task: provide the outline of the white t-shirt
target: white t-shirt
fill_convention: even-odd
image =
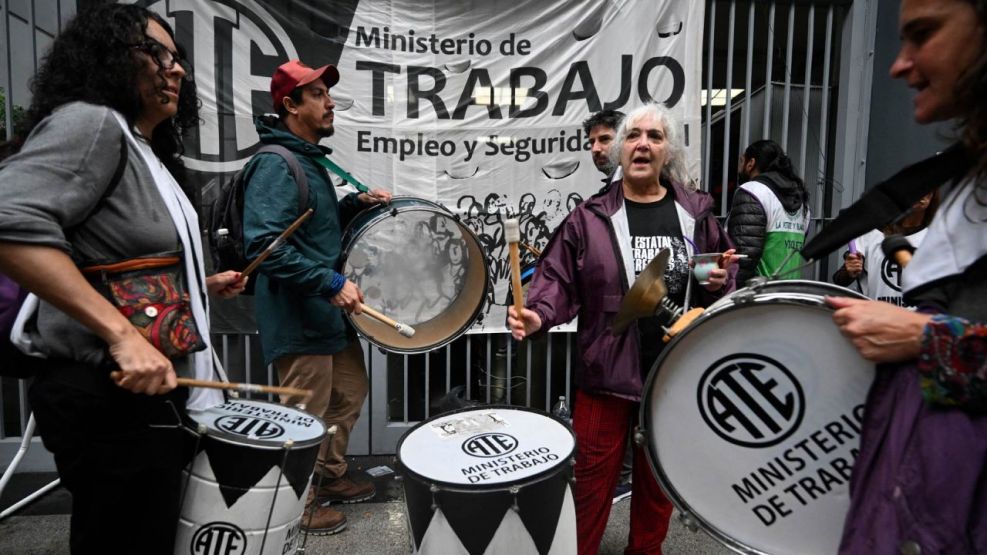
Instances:
[[[873,299],[887,302],[900,306],[904,306],[902,299],[902,267],[892,258],[886,257],[880,247],[886,235],[876,229],[856,239],[855,243],[857,251],[864,256],[864,266],[863,271],[851,286],[866,296]],[[914,246],[921,244],[927,232],[927,227],[905,238]]]

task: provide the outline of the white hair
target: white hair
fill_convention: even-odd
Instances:
[[[678,122],[667,107],[662,104],[654,103],[648,103],[628,113],[619,126],[616,132],[615,144],[610,150],[610,158],[615,167],[620,165],[620,158],[629,130],[641,120],[647,117],[657,120],[664,129],[666,159],[661,171],[661,175],[671,181],[687,187],[695,189],[695,182],[689,178],[684,161],[684,147],[680,134]]]

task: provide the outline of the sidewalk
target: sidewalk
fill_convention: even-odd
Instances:
[[[308,537],[305,554],[400,555],[410,552],[401,481],[393,473],[375,478],[378,494],[371,502],[338,506],[348,517],[348,528],[335,536]],[[0,521],[0,553],[7,555],[29,555],[68,554],[68,533],[71,496],[63,489],[59,488],[12,516]],[[681,554],[725,555],[731,552],[701,532],[693,534],[684,529],[674,517],[663,551],[668,555]],[[623,553],[628,530],[630,499],[624,499],[614,505],[600,551],[604,555]],[[56,477],[52,474],[17,474],[0,501],[0,508],[5,508]],[[394,468],[391,457],[353,457],[350,468],[357,472],[383,465]]]

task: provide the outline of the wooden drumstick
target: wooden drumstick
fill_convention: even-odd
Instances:
[[[663,342],[667,343],[674,337],[687,327],[700,316],[704,313],[705,309],[703,308],[697,307],[690,310],[675,320],[675,322],[669,328],[665,328],[666,333],[663,337]]]
[[[525,242],[520,242],[519,244],[537,258],[541,256],[541,251]]]
[[[311,390],[285,387],[243,383],[211,381],[180,377],[176,379],[178,387],[197,387],[213,389],[218,389],[235,390],[241,392],[264,393],[268,393],[280,395],[293,395],[302,396],[306,402],[312,397],[313,393]],[[115,380],[119,379],[121,375],[121,371],[114,371],[109,375]]]
[[[265,248],[265,250],[248,265],[240,274],[241,279],[247,276],[251,273],[271,254],[282,244],[286,241],[288,237],[296,231],[304,221],[310,217],[314,212],[312,208],[310,208],[300,216],[283,232]]]
[[[901,268],[905,268],[910,262],[915,249],[905,236],[897,234],[887,236],[882,242],[881,248],[886,257],[891,258],[898,263]]]
[[[414,336],[415,332],[414,328],[406,324],[394,320],[382,313],[370,307],[365,304],[361,303],[360,307],[362,312],[368,316],[379,321],[380,322],[393,328],[402,336],[410,338]]]
[[[522,318],[523,300],[523,294],[521,286],[521,277],[519,245],[520,241],[520,229],[518,220],[513,218],[505,221],[505,239],[509,246],[509,251],[511,274],[513,293],[513,302],[518,318]]]

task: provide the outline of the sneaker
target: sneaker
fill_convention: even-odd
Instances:
[[[369,481],[356,481],[344,476],[336,479],[324,478],[316,496],[319,502],[324,506],[334,503],[355,503],[370,500],[376,495],[376,489],[373,483]],[[317,489],[314,484],[312,490]]]
[[[625,499],[630,498],[632,491],[632,484],[628,482],[629,483],[621,483],[616,486],[613,498],[612,504],[615,504]]]
[[[345,515],[339,511],[329,507],[316,504],[308,503],[302,515],[300,528],[304,533],[319,536],[333,535],[342,531],[346,528],[347,520]]]

